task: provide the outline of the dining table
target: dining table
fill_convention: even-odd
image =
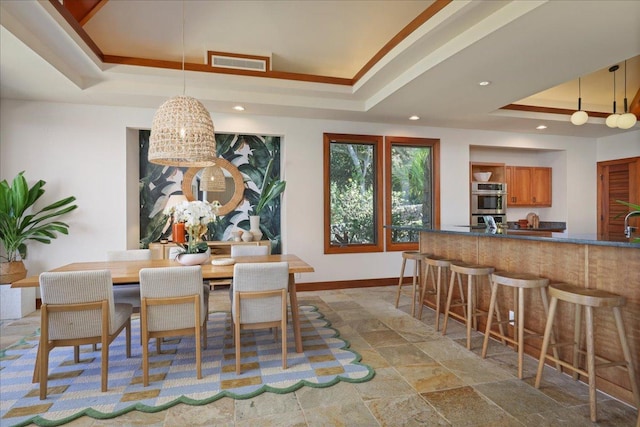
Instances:
[[[261,256],[239,256],[233,258],[233,264],[223,265],[213,265],[211,261],[222,257],[212,256],[209,260],[201,265],[203,280],[214,279],[233,279],[234,264],[241,263],[289,262],[289,281],[288,286],[296,352],[301,353],[303,352],[295,279],[296,274],[314,272],[314,268],[294,254],[276,254]],[[50,270],[52,272],[66,272],[96,270],[107,270],[111,272],[112,281],[114,286],[139,283],[139,273],[142,268],[178,267],[183,265],[174,260],[164,259],[155,259],[153,260],[127,261],[112,261],[78,262],[69,264]],[[12,283],[11,288],[18,288],[39,287],[39,275],[27,277]]]

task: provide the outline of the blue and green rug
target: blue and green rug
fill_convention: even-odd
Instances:
[[[110,345],[108,392],[100,392],[100,351],[92,351],[91,346],[83,346],[79,365],[73,362],[73,351],[71,347],[57,348],[50,353],[48,395],[46,400],[39,400],[39,385],[31,382],[38,344],[38,335],[34,334],[0,353],[0,425],[18,426],[33,423],[43,426],[61,425],[84,415],[99,419],[113,418],[133,410],[145,412],[156,412],[180,403],[192,405],[203,405],[224,397],[247,399],[264,392],[288,393],[303,387],[328,387],[341,381],[352,382],[365,382],[374,377],[374,369],[360,362],[361,356],[350,350],[348,344],[314,306],[300,306],[300,315],[304,354],[296,353],[291,326],[288,332],[288,369],[282,370],[280,340],[275,340],[269,330],[242,333],[242,375],[235,375],[235,351],[231,335],[229,312],[211,312],[208,327],[208,348],[203,351],[202,363],[203,379],[196,379],[194,341],[192,336],[164,342],[162,355],[155,355],[155,344],[150,343],[150,383],[148,387],[142,387],[141,348],[139,344],[139,320],[132,319],[132,358],[125,358],[125,336],[124,332]]]

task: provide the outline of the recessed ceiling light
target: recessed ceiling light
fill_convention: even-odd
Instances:
[[[545,125],[540,125],[536,127],[536,129],[541,130],[547,129],[547,126]]]
[[[239,111],[244,111],[245,109],[244,107],[240,105],[237,105],[233,107],[234,110]]]
[[[413,115],[409,117],[409,120],[415,121],[420,119],[420,117],[416,115]]]
[[[481,81],[477,83],[479,84],[477,85],[483,86],[487,86],[491,84],[491,82],[489,81]]]

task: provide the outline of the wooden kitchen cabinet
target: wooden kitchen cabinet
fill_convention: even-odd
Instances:
[[[492,174],[488,182],[505,182],[505,163],[494,163],[474,162],[470,162],[470,181],[474,181],[473,173],[480,172],[491,172]]]
[[[552,204],[552,169],[547,167],[506,166],[505,170],[506,176],[508,199],[508,206],[543,206],[550,207]]]

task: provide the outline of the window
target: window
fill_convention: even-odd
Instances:
[[[432,228],[439,224],[439,140],[435,139],[418,138],[386,137],[385,164],[386,224],[397,226],[415,226],[425,228]],[[386,229],[386,250],[406,250],[418,248],[419,233],[414,231]]]
[[[382,190],[382,144],[383,140],[382,136],[324,134],[325,224],[324,241],[325,253],[379,252],[383,250],[382,216],[383,212],[382,206],[383,200],[380,195]]]
[[[385,151],[382,152],[383,137],[379,136],[334,134],[324,134],[324,183],[325,211],[324,240],[325,254],[383,251],[383,237],[386,243],[386,250],[394,251],[418,249],[419,232],[388,228],[383,236],[383,224],[429,228],[439,225],[439,140],[422,138],[385,137]],[[383,156],[385,167],[383,171]]]

